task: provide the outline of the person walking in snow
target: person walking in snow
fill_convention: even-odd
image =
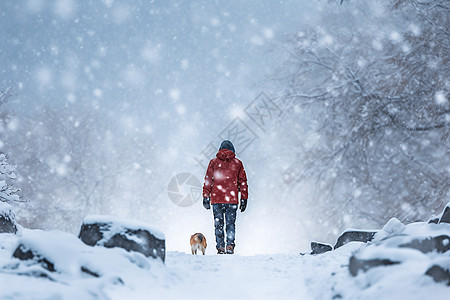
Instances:
[[[207,169],[203,189],[203,206],[209,211],[211,204],[213,209],[216,242],[217,254],[233,254],[235,246],[235,228],[236,214],[239,202],[238,197],[239,191],[241,195],[239,208],[243,213],[247,207],[248,191],[247,180],[245,171],[242,162],[235,157],[235,150],[233,144],[228,140],[224,140],[221,145],[217,154],[210,162]],[[225,245],[224,222],[226,233],[226,249]]]

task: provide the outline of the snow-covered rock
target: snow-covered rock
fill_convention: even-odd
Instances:
[[[424,253],[434,252],[439,253],[444,253],[450,250],[450,239],[449,235],[441,235],[425,238],[420,238],[414,239],[407,243],[399,245],[399,247],[415,249]]]
[[[404,225],[395,219],[391,219],[376,236],[373,242],[362,248],[351,256],[349,266],[350,275],[359,277],[359,282],[364,282],[364,286],[377,286],[381,281],[381,276],[387,276],[393,278],[398,278],[402,276],[421,278],[425,275],[429,275],[436,281],[450,282],[448,276],[450,264],[450,224],[443,223],[439,224],[427,223],[415,223]]]
[[[314,255],[317,254],[321,254],[333,250],[332,246],[328,244],[317,242],[311,242],[311,250],[312,250],[310,254]]]
[[[442,212],[438,215],[435,215],[430,218],[428,222],[429,223],[439,224],[440,223],[450,223],[450,201],[445,207]]]
[[[0,234],[0,281],[2,285],[0,292],[0,299],[111,299],[106,293],[110,290],[116,288],[121,288],[128,284],[132,284],[135,276],[151,278],[156,274],[165,275],[165,267],[159,260],[149,259],[139,252],[129,252],[121,248],[92,247],[85,244],[73,234],[56,230],[48,231],[23,229],[21,235]]]
[[[436,264],[432,266],[427,270],[425,274],[433,278],[433,281],[446,283],[447,286],[450,286],[450,260],[447,260],[444,262],[440,264],[442,265]]]
[[[81,276],[83,272],[92,276],[97,277],[107,274],[114,268],[115,261],[107,266],[99,259],[97,265],[96,260],[99,255],[114,256],[124,256],[125,251],[117,252],[116,250],[102,251],[98,248],[93,248],[88,246],[83,243],[73,234],[55,230],[50,231],[34,230],[24,230],[24,232],[18,241],[17,246],[12,256],[22,261],[28,266],[35,265],[39,265],[44,269],[51,272],[55,272],[77,276]]]
[[[438,224],[440,219],[440,217],[436,216],[434,216],[430,218],[428,222],[429,223]]]
[[[336,249],[350,242],[365,242],[363,243],[370,242],[374,237],[374,235],[379,231],[375,230],[371,231],[367,230],[347,229],[339,236],[336,243],[334,247],[334,249]]]
[[[351,256],[349,264],[349,270],[351,275],[353,276],[357,276],[358,272],[361,271],[365,272],[370,269],[376,267],[383,266],[387,266],[397,264],[401,263],[400,262],[387,259],[380,259],[376,258],[368,259],[360,259],[355,256]]]
[[[108,248],[120,247],[128,251],[134,251],[142,253],[147,257],[160,258],[164,263],[165,259],[165,239],[164,234],[159,231],[152,228],[145,223],[132,220],[127,220],[121,219],[111,216],[87,216],[84,220],[78,237],[86,244],[92,246],[102,246]]]
[[[450,223],[450,202],[449,202],[444,209],[444,210],[441,215],[439,221],[439,223]]]
[[[392,236],[400,234],[405,230],[405,225],[402,223],[396,218],[392,218],[383,226],[382,230],[378,231],[375,235],[373,239],[374,242],[380,241],[390,236]]]
[[[397,234],[401,234],[405,229],[405,225],[396,218],[392,218],[383,226],[382,230],[387,233],[391,235]]]
[[[11,233],[15,234],[17,231],[17,225],[15,221],[15,216],[11,205],[5,202],[1,201],[0,202],[0,233]]]

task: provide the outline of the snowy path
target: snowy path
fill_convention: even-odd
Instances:
[[[348,253],[339,254],[338,250],[333,255],[321,256],[302,256],[298,254],[285,254],[246,256],[234,255],[215,255],[195,256],[179,252],[168,252],[165,269],[167,272],[163,278],[160,275],[157,281],[149,282],[144,278],[133,280],[134,284],[133,288],[119,289],[113,291],[108,295],[113,299],[221,299],[330,299],[337,294],[333,289],[333,278],[346,280],[349,276],[348,271],[345,265],[348,261]]]
[[[297,299],[301,298],[306,299],[308,298],[298,296],[305,296],[306,289],[303,284],[304,280],[298,255],[274,256],[232,256],[228,255],[197,257],[182,254],[175,257],[170,258],[168,262],[168,268],[180,268],[186,270],[184,276],[189,277],[187,284],[197,290],[202,290],[206,291],[205,298],[212,299],[259,299],[263,298],[276,299],[280,297],[280,290],[285,296],[290,295]]]
[[[163,282],[151,287],[142,282],[143,286],[137,287],[135,291],[116,291],[110,295],[113,299],[123,299],[124,293],[128,296],[135,294],[133,298],[141,299],[144,293],[149,295],[148,299],[242,299],[312,299],[308,294],[304,282],[302,263],[300,255],[263,255],[251,256],[229,255],[215,255],[195,256],[179,252],[169,252],[166,261],[166,266],[168,273],[166,278],[167,282]]]

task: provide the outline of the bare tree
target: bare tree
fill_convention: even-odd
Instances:
[[[10,122],[13,117],[13,114],[9,111],[5,109],[2,109],[0,113],[0,125],[1,131],[4,131],[7,127],[8,123]],[[4,107],[10,100],[13,96],[14,94],[13,89],[10,87],[4,90],[0,90],[0,107]]]
[[[13,204],[16,202],[21,202],[19,194],[20,189],[13,187],[12,181],[16,179],[15,171],[15,167],[10,165],[7,160],[7,156],[4,154],[0,154],[0,201],[7,202],[5,203]]]
[[[70,110],[43,108],[40,114],[35,114],[21,125],[21,140],[10,141],[13,148],[19,148],[22,144],[23,150],[17,158],[18,162],[22,165],[21,174],[24,182],[23,189],[25,194],[34,201],[25,207],[21,213],[26,216],[27,227],[50,228],[56,227],[68,230],[74,230],[84,215],[91,213],[99,213],[104,199],[113,192],[116,173],[108,172],[108,168],[112,167],[108,160],[109,156],[104,154],[104,148],[102,144],[102,136],[98,129],[101,121],[99,115],[93,110],[78,107],[74,107]]]
[[[16,134],[7,138],[9,146],[19,152],[15,159],[20,167],[21,185],[24,195],[33,200],[20,210],[20,219],[27,227],[48,229],[53,228],[76,231],[82,218],[89,214],[100,214],[117,213],[117,203],[124,203],[124,207],[131,207],[135,198],[133,193],[140,194],[148,191],[147,186],[155,174],[146,174],[146,167],[154,162],[153,156],[141,149],[150,149],[149,145],[140,144],[135,136],[124,137],[120,135],[120,129],[101,112],[87,105],[78,104],[67,109],[43,108],[21,122],[21,126]],[[137,190],[129,191],[128,182],[134,182]],[[142,141],[151,143],[151,139]]]
[[[291,135],[298,137],[287,142],[299,149],[297,159],[286,173],[286,183],[291,185],[315,180],[318,193],[310,201],[327,208],[324,217],[339,222],[345,214],[356,215],[373,225],[380,225],[393,215],[407,221],[427,218],[448,201],[450,188],[449,124],[450,120],[449,87],[449,1],[390,1],[386,0],[383,7],[384,11],[372,14],[372,6],[377,4],[366,1],[359,1],[345,10],[327,13],[322,20],[320,27],[306,29],[289,39],[284,46],[288,55],[277,76],[281,85],[285,90],[279,100],[293,105],[295,113],[289,114]]]

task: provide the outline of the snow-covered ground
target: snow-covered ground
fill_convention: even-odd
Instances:
[[[430,256],[421,255],[418,250],[415,254],[421,263],[377,267],[354,277],[349,274],[349,257],[356,252],[378,246],[372,246],[357,242],[351,242],[333,251],[318,255],[283,254],[246,256],[238,255],[205,255],[193,256],[187,253],[171,251],[167,253],[165,265],[159,260],[147,258],[139,253],[127,252],[120,248],[91,247],[84,244],[73,234],[57,231],[23,230],[18,235],[0,234],[0,299],[189,299],[406,299],[443,299],[450,294],[450,288],[443,283],[436,283],[420,269],[420,265],[427,266],[428,260],[435,260],[438,254],[433,252]],[[54,263],[54,272],[48,270],[37,260],[22,261],[11,257],[19,243],[25,243]],[[428,225],[424,223],[407,226],[405,232],[427,233],[438,228],[436,234],[449,233],[450,225]],[[450,251],[441,254],[441,259],[450,260]],[[416,250],[406,249],[408,253]]]
[[[2,285],[0,292],[0,299],[47,299],[60,297],[64,299],[314,299],[322,291],[320,276],[331,277],[330,270],[336,268],[345,277],[349,276],[346,268],[340,267],[348,261],[341,251],[334,252],[331,260],[329,255],[313,257],[294,254],[244,256],[238,255],[201,255],[195,256],[181,252],[168,252],[165,265],[158,260],[148,259],[136,253],[130,253],[118,248],[112,249],[84,246],[76,241],[76,237],[62,232],[34,232],[25,230],[24,236],[36,235],[40,238],[53,234],[59,241],[82,253],[78,258],[73,258],[74,253],[50,254],[62,259],[66,259],[68,263],[59,274],[48,273],[50,278],[27,276],[32,270],[44,270],[40,266],[24,264],[15,259],[11,259],[11,254],[17,245],[18,239],[14,235],[0,234],[1,253],[0,258],[0,281]],[[108,272],[107,276],[97,278],[80,273],[77,269],[78,265],[84,265],[83,256],[93,259],[90,269],[100,273],[99,269]],[[326,298],[333,294],[331,290],[324,294]],[[315,263],[318,268],[311,268]],[[110,266],[117,265],[116,269]]]
[[[156,299],[311,299],[304,282],[301,258],[297,255],[261,255],[251,256],[229,255],[215,255],[195,256],[180,252],[169,252],[166,260],[167,282],[156,285],[150,284],[146,278],[136,278],[134,288],[125,288],[117,287],[109,293],[112,299],[125,299],[129,297],[133,299],[146,299],[146,297]]]

